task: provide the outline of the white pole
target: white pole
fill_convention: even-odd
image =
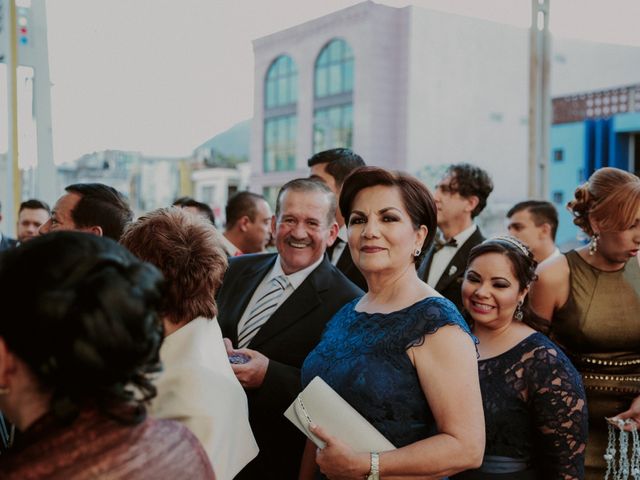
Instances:
[[[9,100],[8,133],[7,177],[8,199],[12,204],[3,209],[3,221],[5,229],[15,229],[18,208],[21,201],[20,183],[20,173],[18,165],[18,158],[19,154],[18,145],[17,84],[17,50],[16,11],[15,0],[8,0],[8,30],[7,67],[8,98]]]

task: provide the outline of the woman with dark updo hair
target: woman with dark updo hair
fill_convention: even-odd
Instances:
[[[206,455],[196,438],[184,427],[173,421],[146,419],[145,403],[155,396],[155,389],[146,376],[159,369],[158,351],[162,338],[162,327],[156,312],[161,293],[162,275],[152,266],[142,262],[112,240],[78,232],[58,232],[39,237],[0,256],[0,301],[5,313],[0,319],[0,409],[21,433],[14,447],[0,457],[0,477],[12,479],[119,479],[182,478],[187,471],[189,478],[212,479],[214,475]]]
[[[595,171],[586,183],[576,189],[574,199],[567,205],[574,217],[574,221],[591,239],[589,244],[542,264],[538,271],[539,279],[531,290],[532,308],[542,317],[551,321],[551,338],[563,348],[582,375],[588,401],[589,417],[589,440],[587,444],[585,479],[602,479],[607,469],[605,454],[610,462],[618,462],[618,456],[607,453],[608,429],[605,417],[616,416],[640,427],[640,269],[637,256],[640,246],[640,177],[616,168],[607,167]]]
[[[479,356],[478,367],[485,415],[486,435],[485,454],[481,468],[461,473],[453,478],[463,480],[487,480],[582,479],[584,475],[584,453],[587,436],[587,410],[584,390],[578,373],[565,354],[543,334],[536,331],[544,324],[529,308],[527,294],[536,277],[535,271],[537,264],[528,248],[513,237],[498,237],[485,241],[471,250],[461,290],[465,313],[479,342]]]

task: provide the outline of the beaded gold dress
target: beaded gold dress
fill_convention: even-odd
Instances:
[[[606,464],[603,456],[607,445],[607,425],[604,418],[613,416],[628,409],[632,400],[640,394],[640,269],[636,258],[631,258],[623,269],[612,272],[602,271],[590,265],[575,251],[569,251],[566,256],[570,269],[570,293],[567,303],[555,312],[551,326],[551,338],[562,346],[580,373],[586,390],[589,413],[589,431],[585,467],[586,479],[604,479]]]

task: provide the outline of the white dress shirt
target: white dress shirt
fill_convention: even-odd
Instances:
[[[279,298],[276,306],[274,312],[278,309],[295,290],[300,286],[313,270],[318,267],[323,260],[323,255],[313,264],[301,270],[288,275],[284,273],[281,266],[280,255],[278,255],[273,267],[265,276],[254,292],[252,297],[244,311],[238,323],[238,332],[240,332],[245,323],[248,321],[251,312],[256,304],[271,288],[271,280],[278,276],[283,276],[287,278],[288,283],[283,293]]]
[[[223,341],[220,328],[216,319],[197,318],[166,337],[160,349],[160,357],[163,364],[163,371],[154,382],[158,392],[151,405],[150,412],[154,417],[179,421],[190,429],[203,445],[218,480],[232,480],[238,472],[257,455],[258,449],[248,419],[248,405],[245,392],[232,371]]]
[[[477,224],[472,224],[472,225],[453,237],[457,243],[457,247],[449,246],[445,246],[438,251],[434,253],[429,272],[427,283],[434,288],[440,279],[448,265],[454,257],[457,252],[462,246],[473,234],[477,229]]]

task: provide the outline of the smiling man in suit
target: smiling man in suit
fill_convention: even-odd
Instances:
[[[297,479],[305,438],[282,414],[300,391],[300,368],[307,355],[317,344],[325,325],[343,304],[364,293],[332,265],[325,255],[326,246],[335,239],[338,229],[335,219],[336,197],[325,183],[311,179],[296,179],[285,184],[280,191],[272,224],[277,253],[246,255],[232,258],[217,299],[219,310],[218,319],[230,354],[244,354],[249,360],[245,363],[232,365],[234,373],[247,392],[250,422],[260,450],[259,455],[235,479],[267,479],[282,480]]]
[[[456,304],[459,310],[462,306],[461,286],[470,250],[484,240],[480,230],[473,220],[486,207],[487,199],[493,189],[493,183],[487,172],[476,166],[465,163],[450,165],[436,188],[434,195],[437,208],[437,221],[441,236],[426,255],[418,271],[419,276],[441,294]]]

